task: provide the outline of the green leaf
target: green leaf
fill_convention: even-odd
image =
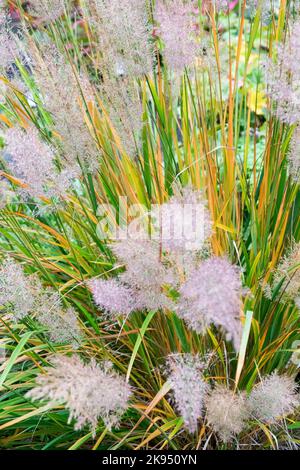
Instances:
[[[137,354],[142,341],[149,324],[154,316],[156,312],[157,311],[150,311],[146,317],[141,328],[133,350],[131,358],[129,363],[126,378],[127,383],[129,380],[132,368]]]
[[[16,347],[11,355],[5,368],[3,372],[0,377],[0,386],[1,388],[6,379],[15,362],[19,355],[21,355],[23,348],[29,339],[33,334],[34,332],[30,331],[25,334],[24,335],[17,346]]]

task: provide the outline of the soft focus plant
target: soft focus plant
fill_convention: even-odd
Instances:
[[[13,449],[259,449],[296,448],[299,443],[298,343],[300,339],[299,226],[299,25],[300,5],[295,1],[124,0],[62,1],[0,2],[0,149],[0,350],[6,350],[0,361],[0,448]]]

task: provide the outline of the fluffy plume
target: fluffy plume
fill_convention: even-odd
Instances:
[[[63,14],[65,10],[65,6],[68,4],[67,0],[31,0],[29,4],[29,12],[40,20],[45,21],[50,21],[54,20],[58,18]]]
[[[208,423],[219,436],[223,442],[229,442],[244,429],[248,414],[245,397],[243,395],[235,393],[224,386],[218,384],[215,389],[209,394],[206,400],[207,419]]]
[[[15,59],[19,54],[19,50],[17,44],[17,38],[11,30],[9,19],[5,13],[5,12],[0,10],[0,59],[1,57],[0,66],[0,70],[2,73],[7,71],[7,70],[12,64]]]
[[[97,31],[99,46],[103,55],[102,64],[109,75],[121,75],[133,77],[139,77],[151,71],[152,61],[152,51],[150,37],[150,28],[146,4],[146,0],[111,0],[92,0],[89,4],[90,16],[90,20]]]
[[[82,429],[85,425],[89,425],[93,433],[95,434],[99,419],[101,418],[109,429],[118,425],[121,417],[127,408],[129,399],[131,395],[131,389],[124,379],[113,370],[111,363],[105,362],[98,364],[92,359],[89,364],[84,364],[80,358],[75,355],[71,357],[57,355],[52,359],[51,363],[53,367],[48,367],[45,374],[39,375],[36,380],[36,386],[26,394],[26,397],[35,400],[49,400],[51,406],[62,405],[63,403],[70,413],[69,420],[75,419],[75,430]]]
[[[300,72],[300,20],[296,20],[291,29],[290,34],[285,43],[278,46],[277,63],[274,63],[269,60],[266,64],[266,81],[268,85],[268,93],[270,97],[277,105],[277,116],[283,123],[292,124],[299,124],[300,120],[300,90],[299,86]]]
[[[83,94],[86,100],[91,98],[91,92],[88,80],[82,75],[80,78],[81,89],[76,80],[75,73],[71,64],[66,62],[63,56],[53,44],[40,44],[40,49],[38,52],[32,45],[31,50],[34,63],[33,71],[47,110],[51,113],[54,123],[54,129],[61,138],[65,161],[71,169],[71,173],[78,171],[77,164],[78,158],[93,170],[97,165],[97,160],[99,152],[96,145],[95,140],[86,124],[84,106],[82,95]]]
[[[292,137],[291,141],[290,146],[288,157],[289,168],[289,172],[291,176],[295,183],[298,183],[300,180],[300,125],[298,125],[295,130]]]
[[[92,0],[88,6],[88,19],[95,28],[99,49],[101,53],[100,65],[102,80],[100,90],[111,121],[120,139],[124,149],[129,155],[134,156],[138,153],[140,142],[140,131],[142,127],[142,107],[138,88],[134,80],[151,71],[152,65],[152,51],[150,29],[146,0],[98,0]]]
[[[127,317],[132,312],[143,307],[138,302],[137,294],[135,290],[123,284],[117,279],[111,279],[107,280],[101,279],[94,279],[89,283],[93,296],[95,302],[97,306],[104,310],[104,313],[110,318],[115,318],[121,315]]]
[[[62,194],[70,184],[66,185],[67,181],[64,177],[64,173],[58,174],[54,162],[55,155],[52,148],[39,138],[38,131],[32,127],[26,132],[19,128],[12,128],[7,131],[5,135],[6,143],[6,150],[9,157],[9,166],[12,170],[15,176],[19,178],[25,183],[29,185],[28,192],[34,196]]]
[[[189,327],[200,333],[204,332],[207,326],[214,324],[223,328],[226,332],[226,339],[233,341],[236,350],[238,350],[240,341],[241,331],[241,323],[239,319],[241,303],[240,297],[242,292],[242,288],[239,271],[237,267],[230,264],[226,259],[214,257],[202,262],[199,268],[190,274],[187,280],[182,286],[180,290],[181,296],[176,310],[179,316],[186,321]]]
[[[212,222],[210,214],[207,208],[207,203],[203,198],[202,193],[190,187],[185,187],[182,192],[172,196],[168,202],[159,206],[156,212],[152,214],[156,220],[156,227],[158,236],[161,240],[163,250],[183,255],[187,252],[201,250],[205,242],[212,234]]]
[[[197,421],[202,415],[205,396],[209,388],[207,383],[205,382],[201,372],[204,366],[199,357],[191,354],[171,354],[167,360],[167,364],[169,371],[168,381],[171,385],[173,390],[176,406],[184,421],[186,427],[191,434],[197,431]]]
[[[136,240],[128,238],[129,239],[119,241],[112,246],[112,250],[119,261],[123,263],[126,267],[126,271],[120,275],[121,281],[136,290],[139,297],[139,304],[150,310],[157,310],[161,308],[171,308],[171,301],[163,294],[163,286],[171,284],[174,280],[172,273],[160,258],[160,249],[159,244],[152,240]]]
[[[280,293],[283,294],[283,298],[286,298],[291,300],[296,301],[300,294],[300,243],[294,242],[286,256],[283,257],[279,263],[275,271],[272,286],[275,287],[281,282]]]
[[[109,118],[120,140],[124,150],[131,156],[137,155],[140,145],[140,133],[142,126],[142,106],[138,89],[135,82],[128,78],[120,76],[121,77],[110,76],[109,79],[104,81],[101,87],[101,91],[103,99],[109,114]]]
[[[26,276],[23,271],[22,267],[10,258],[6,258],[0,267],[0,305],[7,307],[11,313],[14,320],[17,321],[21,320],[27,316],[32,311],[36,293],[41,288],[35,276]]]
[[[284,375],[280,376],[276,373],[263,378],[261,382],[254,387],[249,397],[248,402],[249,410],[254,417],[266,423],[271,424],[293,412],[300,403],[298,394],[296,394],[296,385],[293,378]]]
[[[42,290],[36,299],[34,313],[35,311],[36,320],[47,329],[48,335],[50,340],[56,343],[71,344],[75,350],[80,346],[83,337],[75,310],[70,307],[64,310],[60,295],[56,292],[49,289],[45,290]]]
[[[182,72],[184,68],[192,65],[195,60],[197,53],[199,47],[196,42],[194,26],[195,20],[195,3],[190,0],[186,2],[182,0],[169,0],[166,2],[159,0],[156,2],[155,19],[159,27],[158,34],[164,42],[164,57],[169,67],[175,71]]]
[[[50,340],[54,342],[72,344],[75,349],[80,345],[82,339],[82,335],[75,310],[71,308],[64,309],[59,294],[49,289],[43,289],[41,284],[36,275],[25,275],[22,267],[10,258],[6,258],[0,267],[0,306],[5,306],[11,314],[13,319],[17,322],[21,320],[30,314],[34,314],[37,321],[47,329]]]

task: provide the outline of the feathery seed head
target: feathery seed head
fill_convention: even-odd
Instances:
[[[162,249],[168,252],[172,252],[178,254],[183,254],[187,252],[201,250],[207,240],[212,234],[212,220],[205,201],[201,192],[190,187],[185,187],[182,191],[182,193],[174,194],[167,203],[160,205],[153,214],[156,219],[156,228],[162,243]]]
[[[31,0],[29,4],[29,12],[40,20],[45,21],[52,21],[60,17],[64,13],[67,0]]]
[[[269,59],[266,63],[266,81],[268,85],[268,93],[270,97],[277,104],[277,117],[284,123],[291,124],[299,124],[300,120],[300,89],[299,85],[300,73],[300,20],[296,20],[292,26],[291,31],[289,36],[284,44],[279,45],[276,64]]]
[[[263,378],[260,383],[253,388],[248,400],[248,406],[252,415],[263,422],[270,424],[274,423],[279,419],[285,417],[291,413],[300,405],[299,396],[296,392],[296,385],[293,379],[286,375],[278,375],[276,372]]]
[[[12,310],[12,317],[16,322],[21,320],[27,316],[33,309],[35,296],[41,287],[35,276],[26,276],[23,271],[22,267],[10,258],[6,258],[0,267],[0,305],[4,306]]]
[[[171,385],[174,395],[176,406],[184,421],[185,426],[191,434],[192,433],[196,432],[198,419],[202,416],[205,396],[209,388],[203,377],[202,372],[204,365],[201,361],[199,356],[194,356],[191,354],[170,354],[167,359],[167,364],[169,371],[168,381]]]
[[[76,355],[69,357],[61,355],[56,355],[51,362],[52,367],[48,367],[45,374],[39,375],[36,380],[36,386],[26,394],[26,397],[35,400],[49,400],[51,406],[62,405],[63,403],[70,413],[69,420],[75,419],[75,430],[82,429],[85,425],[89,425],[94,435],[96,431],[98,420],[101,418],[109,429],[118,426],[121,417],[128,407],[128,403],[131,395],[131,387],[126,383],[124,379],[113,370],[111,363],[105,362],[98,364],[92,359],[90,363],[86,364]]]
[[[103,54],[103,64],[109,76],[121,70],[123,75],[134,77],[140,77],[151,70],[152,62],[152,50],[150,38],[150,26],[146,4],[146,0],[112,0],[92,0],[89,5],[90,13],[90,20],[96,29],[100,48]]]
[[[80,87],[76,78],[75,72],[72,67],[71,63],[67,63],[64,57],[54,45],[46,42],[39,45],[39,51],[35,46],[31,45],[31,53],[34,64],[33,72],[47,110],[51,113],[54,124],[54,129],[61,138],[61,143],[64,153],[64,159],[73,172],[78,166],[77,162],[78,158],[83,162],[92,170],[97,166],[97,160],[99,152],[96,145],[95,140],[88,127],[85,118],[84,105],[82,95],[87,99],[91,92],[88,80],[82,75],[79,77]]]
[[[18,43],[16,35],[12,32],[9,19],[5,12],[0,10],[0,59],[1,57],[0,64],[0,70],[2,73],[6,72],[9,67],[11,66],[15,59],[15,58],[19,56],[19,52]]]
[[[157,310],[161,308],[171,308],[171,301],[167,298],[163,292],[163,286],[172,284],[174,280],[173,272],[166,266],[160,258],[160,248],[158,243],[152,240],[136,240],[128,238],[129,239],[119,241],[112,246],[112,250],[120,262],[124,263],[126,270],[119,276],[122,282],[137,290],[139,299],[139,303],[149,310]]]
[[[108,80],[104,81],[101,87],[102,96],[108,110],[110,120],[118,136],[125,151],[131,156],[136,155],[139,149],[140,139],[140,132],[143,124],[142,119],[142,105],[140,100],[138,87],[136,85],[129,77],[119,77],[110,76]]]
[[[300,125],[297,125],[296,129],[295,129],[291,140],[289,152],[288,154],[289,172],[291,176],[295,183],[299,183],[300,181]]]
[[[280,292],[284,297],[294,301],[299,298],[300,292],[300,243],[293,242],[290,248],[288,253],[282,258],[277,267],[275,271],[272,285],[275,286],[282,282]]]
[[[102,309],[103,309],[108,318],[114,319],[121,315],[126,317],[133,311],[144,308],[139,303],[137,294],[135,290],[123,284],[117,279],[111,279],[107,280],[101,279],[92,279],[89,283],[93,296],[95,304]]]
[[[245,396],[244,395],[235,393],[222,385],[217,385],[214,390],[211,391],[206,400],[207,419],[208,423],[219,436],[223,442],[229,442],[237,435],[243,431],[248,415]]]
[[[5,136],[6,140],[6,151],[10,158],[9,166],[17,177],[30,186],[28,190],[32,195],[37,196],[45,195],[47,184],[53,180],[55,171],[54,158],[54,153],[50,146],[40,140],[37,130],[32,126],[26,133],[20,128],[15,128],[8,129]]]
[[[34,312],[39,323],[47,329],[49,338],[52,342],[66,344],[71,344],[75,350],[80,346],[83,337],[78,320],[76,312],[72,307],[65,309],[63,307],[61,298],[58,292],[56,292],[50,289],[40,290],[39,294],[35,300],[35,305]]]
[[[134,80],[151,71],[153,58],[153,52],[148,11],[146,0],[95,0],[91,0],[86,7],[86,13],[88,20],[94,28],[97,38],[98,48],[101,52],[100,64],[96,67],[101,68],[102,82],[100,88],[102,99],[106,106],[110,120],[124,149],[130,156],[134,156],[138,153],[140,146],[140,131],[142,127],[142,106],[137,85]]]
[[[232,340],[236,350],[238,350],[241,336],[241,323],[239,318],[240,314],[242,288],[239,270],[236,266],[231,265],[227,260],[223,258],[214,257],[206,260],[201,263],[198,269],[191,273],[186,281],[182,286],[180,290],[181,296],[176,310],[178,315],[187,322],[188,326],[199,333],[203,333],[207,327],[211,324],[221,327],[226,331],[226,340]]]
[[[193,25],[195,21],[195,2],[190,0],[186,2],[182,0],[169,0],[165,2],[161,0],[156,1],[155,20],[159,26],[158,33],[164,43],[164,56],[169,67],[175,71],[183,72],[184,68],[192,65],[195,60],[198,51],[198,47],[195,36]]]

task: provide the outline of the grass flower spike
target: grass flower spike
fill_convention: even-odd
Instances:
[[[299,397],[299,393],[296,393],[296,385],[293,378],[283,375],[279,376],[276,372],[263,378],[253,389],[249,398],[249,408],[253,416],[265,423],[272,424],[292,413],[300,404]]]
[[[199,333],[204,333],[207,327],[212,324],[219,326],[225,331],[227,340],[232,340],[236,350],[238,350],[241,336],[241,329],[240,314],[242,289],[239,270],[225,259],[215,257],[203,261],[198,269],[191,273],[186,281],[180,289],[180,298],[176,310],[179,316],[185,320],[188,326]]]
[[[168,382],[171,384],[177,409],[184,421],[185,426],[191,434],[197,431],[198,421],[203,415],[204,401],[209,388],[203,377],[202,372],[204,366],[199,357],[188,354],[173,354],[168,357],[167,364],[170,371],[168,378]]]
[[[217,385],[215,389],[210,393],[206,401],[207,417],[208,423],[218,435],[223,442],[228,442],[230,441],[244,430],[246,426],[246,421],[248,417],[248,414],[245,397],[242,395],[236,394],[222,385]]]
[[[0,450],[85,450],[134,451],[267,450],[300,448],[299,361],[300,323],[300,0],[0,0],[0,350],[4,351],[0,368]],[[167,463],[181,461],[171,454]],[[117,462],[113,454],[107,460]]]
[[[0,266],[0,306],[6,306],[15,321],[23,320],[32,310],[34,303],[34,293],[39,290],[40,286],[36,279],[25,275],[22,267],[11,258],[7,258]]]
[[[117,426],[122,415],[128,407],[131,394],[130,386],[112,369],[112,364],[105,362],[99,365],[93,360],[88,364],[84,364],[78,356],[69,357],[56,355],[52,360],[52,367],[47,367],[47,373],[37,377],[36,386],[31,391],[27,393],[27,397],[36,400],[48,400],[52,406],[64,404],[70,411],[69,422],[75,419],[75,429],[80,429],[86,425],[89,425],[93,433],[95,433],[99,419],[103,420],[106,426],[110,429]]]
[[[166,1],[158,0],[156,4],[155,19],[158,25],[158,33],[164,43],[164,57],[169,67],[176,72],[183,72],[184,68],[192,65],[196,58],[198,48],[195,36],[195,31],[193,27],[195,20],[195,7],[196,3],[190,0],[186,2],[182,0],[177,1],[171,0]]]

